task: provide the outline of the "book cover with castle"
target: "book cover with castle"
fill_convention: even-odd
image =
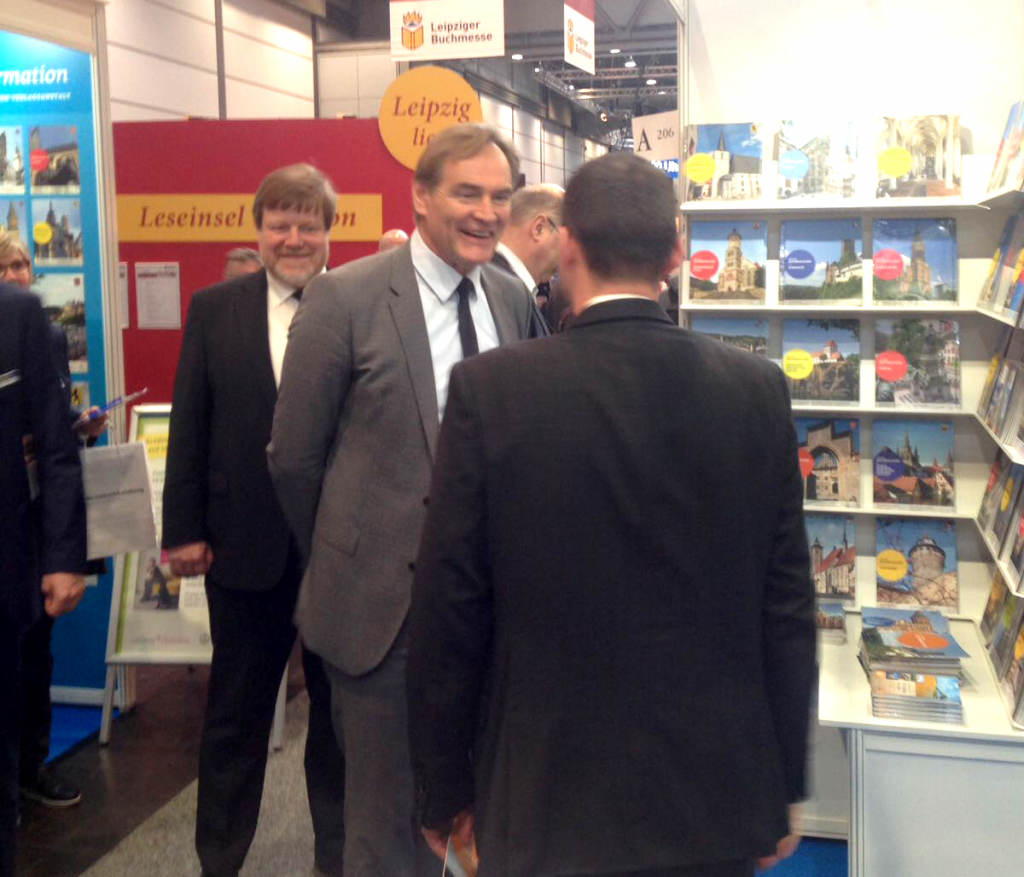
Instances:
[[[1003,273],[1006,269],[1012,247],[1016,238],[1018,225],[1023,225],[1018,215],[1011,215],[1007,220],[999,242],[990,262],[986,278],[982,285],[977,301],[977,307],[998,310],[995,303]]]
[[[754,200],[762,198],[762,171],[763,145],[761,127],[758,123],[745,122],[741,123],[695,125],[688,128],[686,134],[686,158],[683,169],[688,201],[729,201]]]
[[[959,114],[904,117],[883,117],[879,119],[875,153],[878,165],[878,181],[876,193],[877,198],[910,197],[951,197],[961,195],[960,161],[961,157]]]
[[[858,137],[856,126],[851,122],[839,122],[831,124],[818,124],[784,119],[780,124],[775,153],[778,163],[778,198],[782,200],[791,198],[808,199],[833,199],[852,198],[856,193],[856,175],[858,152]]]
[[[798,454],[803,482],[805,504],[825,503],[853,507],[860,506],[860,432],[858,419],[801,418],[794,418],[798,441]]]
[[[958,571],[955,521],[951,520],[882,518],[876,518],[876,568],[877,602],[886,605],[930,606],[957,609],[959,605]]]
[[[842,319],[784,320],[782,340],[783,366],[792,399],[798,401],[855,402],[859,400],[860,344],[860,326],[858,320]]]
[[[23,153],[22,130],[21,126],[0,126],[0,194],[25,194],[25,162]]]
[[[32,200],[32,213],[34,260],[37,266],[79,266],[83,264],[83,244],[80,202],[76,199],[46,198]]]
[[[43,308],[51,323],[60,326],[67,339],[70,372],[76,373],[88,371],[88,360],[85,315],[85,287],[83,275],[42,271],[34,276],[31,289],[40,297]]]
[[[29,154],[31,158],[31,190],[34,195],[48,194],[80,195],[80,163],[77,126],[71,125],[36,125],[29,128]]]
[[[929,319],[878,319],[875,329],[876,402],[882,404],[947,407],[959,408],[961,400],[959,324],[955,321]]]
[[[694,221],[689,224],[689,299],[695,302],[708,302],[765,303],[765,267],[767,260],[767,222],[762,220],[749,220],[732,222],[710,221]]]
[[[958,299],[956,222],[952,219],[875,219],[873,225],[872,295],[875,303],[916,303],[948,302],[955,303]]]
[[[694,314],[690,318],[690,330],[696,333],[708,336],[734,347],[763,356],[767,356],[767,348],[769,337],[769,328],[766,320],[754,318],[705,316]]]
[[[816,597],[848,601],[854,601],[856,594],[856,535],[854,519],[849,516],[810,513],[804,516],[810,556],[810,569]]]
[[[955,507],[954,446],[954,428],[951,421],[911,420],[886,420],[875,418],[873,425],[873,499],[876,504],[901,504],[905,505]]]
[[[781,225],[780,256],[780,301],[784,303],[820,302],[824,304],[862,304],[863,268],[861,223],[859,219],[833,219],[835,220],[783,221]]]
[[[20,238],[23,243],[28,247],[28,231],[26,211],[26,204],[25,199],[0,197],[0,230],[13,234]]]

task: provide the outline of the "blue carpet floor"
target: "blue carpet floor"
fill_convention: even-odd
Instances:
[[[765,873],[771,877],[848,877],[848,861],[847,844],[843,841],[804,838],[794,856]]]
[[[79,743],[97,733],[100,729],[102,710],[98,707],[55,705],[53,707],[53,721],[51,735],[50,761],[57,758]]]

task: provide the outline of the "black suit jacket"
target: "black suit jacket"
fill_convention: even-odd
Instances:
[[[48,324],[37,296],[10,285],[0,285],[0,384],[0,467],[0,612],[16,624],[27,626],[39,616],[39,575],[57,572],[85,572],[86,532],[84,498],[78,449],[69,425],[67,403],[53,362]],[[27,433],[34,436],[40,491],[40,501],[33,510],[22,441]]]
[[[544,313],[538,306],[532,290],[529,289],[532,308],[531,315],[531,321],[528,334],[529,339],[549,336],[553,330]],[[515,278],[518,282],[522,282],[521,278],[517,275],[511,265],[502,253],[496,250],[491,260],[491,265],[500,269]]]
[[[289,531],[271,483],[266,458],[277,391],[271,362],[267,317],[267,281],[265,269],[197,292],[191,300],[175,382],[163,500],[163,545],[167,548],[198,541],[208,541],[215,555],[208,576],[214,584],[233,589],[258,591],[271,589],[280,579],[288,556]]]
[[[592,306],[564,334],[473,358],[454,368],[414,584],[408,683],[411,750],[424,824],[438,828],[464,807],[474,807],[483,875],[516,877],[661,868],[768,854],[787,830],[785,804],[802,797],[815,646],[814,601],[803,521],[796,441],[783,373],[770,362],[673,326],[655,302],[628,298]],[[546,534],[560,532],[559,552],[551,552]]]

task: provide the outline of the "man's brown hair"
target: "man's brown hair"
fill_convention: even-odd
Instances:
[[[486,123],[464,123],[449,127],[436,135],[429,143],[419,159],[413,179],[430,190],[435,189],[440,181],[445,164],[449,161],[461,161],[475,156],[489,144],[495,144],[506,157],[510,168],[511,185],[515,186],[519,173],[519,155],[513,143],[494,126]]]
[[[274,170],[263,179],[254,199],[253,214],[257,229],[262,227],[263,211],[267,209],[288,210],[292,209],[302,212],[321,213],[327,230],[332,228],[336,212],[337,196],[331,182],[321,171],[309,164],[299,163]]]
[[[676,224],[677,204],[671,179],[648,161],[628,153],[613,153],[588,162],[572,177],[566,190],[562,213],[563,223],[580,244],[591,272],[603,280],[625,280],[658,281],[669,262],[677,237]]]

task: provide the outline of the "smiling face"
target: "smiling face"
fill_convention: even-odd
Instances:
[[[300,288],[322,271],[327,262],[329,229],[325,227],[323,214],[313,211],[307,212],[294,209],[277,209],[268,207],[263,210],[262,223],[257,232],[257,240],[260,256],[266,269],[285,284]]]
[[[481,151],[467,159],[446,161],[437,185],[433,189],[418,181],[413,183],[413,201],[420,233],[427,246],[444,261],[461,274],[468,274],[473,267],[489,262],[508,221],[513,183],[508,161],[499,147],[489,142]]]

